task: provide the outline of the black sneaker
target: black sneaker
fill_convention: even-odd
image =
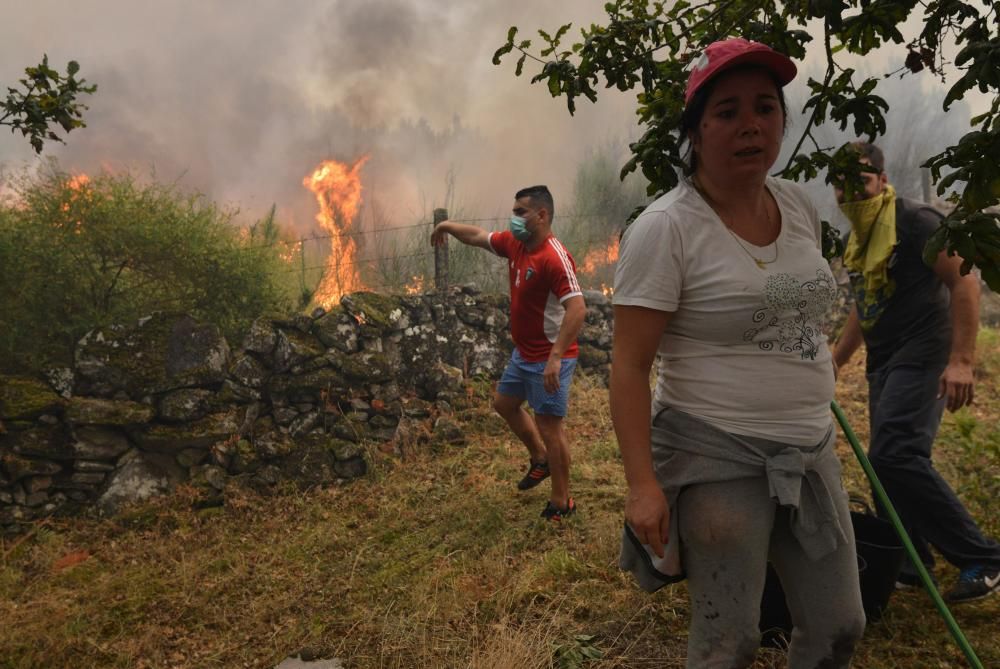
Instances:
[[[957,583],[945,596],[946,600],[952,603],[959,603],[981,599],[1000,589],[1000,568],[992,567],[986,567],[981,565],[962,570]]]
[[[549,466],[547,462],[538,463],[532,462],[525,476],[518,482],[517,487],[520,490],[527,490],[536,486],[549,476]]]
[[[541,517],[549,521],[559,522],[564,518],[576,513],[576,505],[573,498],[569,498],[566,509],[557,508],[550,500],[541,514]]]

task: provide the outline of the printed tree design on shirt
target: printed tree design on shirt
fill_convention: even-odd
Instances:
[[[816,270],[816,279],[801,283],[792,274],[780,273],[768,277],[764,289],[764,306],[753,313],[752,319],[756,326],[746,330],[743,335],[744,341],[757,341],[761,350],[770,351],[777,345],[779,351],[786,353],[799,352],[802,358],[815,359],[819,349],[819,340],[825,315],[836,296],[836,286],[833,276],[823,270]]]

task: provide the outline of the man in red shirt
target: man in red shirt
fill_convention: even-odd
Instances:
[[[511,307],[511,335],[516,347],[497,387],[493,406],[529,450],[530,466],[517,488],[527,491],[551,475],[551,495],[541,517],[556,521],[575,512],[577,506],[569,494],[570,455],[564,420],[567,411],[569,388],[577,358],[577,336],[583,324],[586,309],[572,257],[551,231],[554,206],[551,194],[546,186],[533,186],[516,192],[508,231],[489,232],[479,227],[450,221],[441,222],[434,229],[431,239],[432,245],[441,245],[448,233],[465,244],[487,249],[508,260]],[[526,401],[533,411],[533,417],[523,406]]]

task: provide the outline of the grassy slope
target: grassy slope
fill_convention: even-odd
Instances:
[[[545,485],[524,494],[514,490],[526,457],[488,408],[488,387],[474,387],[473,407],[459,414],[470,435],[466,446],[406,445],[394,452],[372,449],[373,475],[349,485],[304,493],[285,491],[268,499],[233,490],[223,508],[193,510],[194,492],[187,490],[114,519],[55,520],[37,525],[29,535],[0,544],[0,667],[271,667],[300,648],[345,660],[345,667],[464,667],[508,669],[539,667],[683,667],[688,603],[683,583],[645,596],[616,567],[623,484],[603,388],[585,379],[576,380],[570,426],[574,444],[573,487],[582,511],[558,529],[537,518],[545,499]],[[977,405],[945,420],[937,451],[937,463],[989,534],[1000,535],[1000,522],[991,510],[1000,486],[1000,336],[996,330],[981,333],[982,369]],[[895,594],[884,621],[868,629],[854,664],[859,667],[962,667],[963,659],[925,593],[915,590]],[[953,610],[985,666],[1000,666],[1000,644],[995,633],[1000,596]],[[859,363],[844,370],[837,396],[862,440],[867,437],[863,372]],[[838,444],[849,489],[863,494],[868,487],[845,442]],[[757,667],[784,667],[777,651],[762,651]],[[596,647],[604,657],[589,664],[574,664],[573,659]],[[956,574],[943,565],[936,574],[946,588]]]

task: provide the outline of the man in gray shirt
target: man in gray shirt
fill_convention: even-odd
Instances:
[[[869,386],[870,460],[926,566],[934,565],[929,545],[961,570],[958,582],[944,597],[954,603],[980,599],[1000,589],[1000,545],[984,536],[956,495],[932,465],[931,450],[945,406],[953,412],[970,403],[974,395],[974,361],[980,291],[978,276],[960,273],[961,258],[941,252],[933,266],[924,265],[922,252],[931,234],[940,226],[941,214],[921,203],[897,197],[886,176],[883,152],[871,143],[854,143],[861,163],[870,168],[862,173],[863,189],[849,198],[841,187],[834,192],[852,227],[844,257],[855,303],[833,352],[835,368],[845,365],[863,341],[867,350],[866,373]],[[908,565],[900,576],[901,585],[916,585],[916,575]]]

